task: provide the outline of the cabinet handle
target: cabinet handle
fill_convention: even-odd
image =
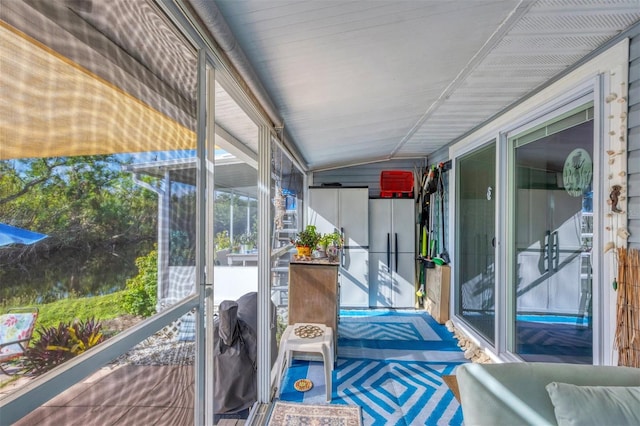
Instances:
[[[398,271],[398,235],[399,234],[395,233],[395,264],[394,266],[396,274]]]
[[[543,256],[545,263],[545,274],[551,270],[551,266],[552,262],[551,231],[547,230],[545,233],[544,242],[544,251]]]
[[[390,272],[391,268],[390,261],[391,261],[390,256],[390,233],[387,233],[387,268]]]
[[[557,272],[559,268],[560,251],[558,231],[554,231],[551,235],[552,239],[553,251],[553,268],[554,272]]]
[[[340,266],[343,267],[345,266],[345,262],[346,252],[347,247],[344,245],[343,245],[340,256],[341,262]],[[344,243],[344,227],[341,227],[340,230],[341,239]]]

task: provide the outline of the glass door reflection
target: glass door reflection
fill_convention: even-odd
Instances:
[[[514,351],[526,361],[592,363],[592,358],[591,250],[593,230],[592,187],[593,125],[592,108],[583,108],[510,139],[514,150],[515,192],[513,196],[515,218],[514,289],[515,306]]]
[[[490,342],[495,343],[495,190],[496,151],[495,142],[488,146],[465,156],[457,160],[457,216],[458,230],[457,235],[456,274],[459,278],[456,291],[458,295],[457,299],[456,314],[464,318],[473,328]]]

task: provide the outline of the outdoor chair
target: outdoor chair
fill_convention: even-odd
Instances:
[[[10,310],[5,314],[0,315],[0,369],[4,374],[11,375],[16,373],[10,372],[4,364],[10,361],[21,358],[25,353],[31,339],[35,326],[38,315],[38,308],[15,308]]]

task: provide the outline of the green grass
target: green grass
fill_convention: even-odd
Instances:
[[[90,318],[94,318],[99,321],[115,318],[125,315],[126,312],[122,306],[121,298],[124,291],[121,291],[107,295],[81,298],[74,298],[61,300],[47,304],[37,305],[39,312],[36,329],[58,326],[60,322],[71,322],[77,319],[85,321]]]
[[[70,298],[46,304],[24,304],[21,306],[4,306],[0,309],[0,313],[4,313],[9,309],[13,307],[36,306],[39,310],[39,315],[36,324],[36,331],[33,337],[32,342],[38,339],[38,331],[42,328],[57,327],[61,322],[70,323],[77,319],[84,321],[94,317],[97,321],[102,321],[119,317],[127,314],[122,305],[122,294],[126,291],[122,291],[111,294],[100,296],[81,298]],[[1,389],[18,379],[20,375],[9,377],[0,377],[0,389]],[[102,329],[103,333],[109,331]]]

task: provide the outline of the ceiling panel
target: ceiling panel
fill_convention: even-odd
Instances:
[[[640,0],[615,0],[465,1],[418,0],[408,1],[314,1],[216,0],[216,4],[281,115],[288,133],[310,167],[320,169],[338,164],[359,163],[387,158],[428,155],[445,146],[566,69],[602,44],[640,19]]]
[[[479,124],[524,96],[534,89],[565,70],[611,38],[640,19],[640,0],[609,2],[572,0],[549,0],[536,2],[521,19],[517,21],[496,45],[448,98],[440,104],[408,140],[399,152],[409,154],[424,152],[425,147],[435,148],[445,146]],[[442,131],[447,126],[445,118],[455,117],[461,120],[455,131]],[[478,107],[469,109],[464,105],[473,105]]]
[[[518,1],[375,1],[257,1],[218,1],[217,4],[282,116],[286,129],[310,166],[319,167],[333,163],[356,162],[366,159],[387,157],[448,85],[456,74],[461,71],[516,5]]]

